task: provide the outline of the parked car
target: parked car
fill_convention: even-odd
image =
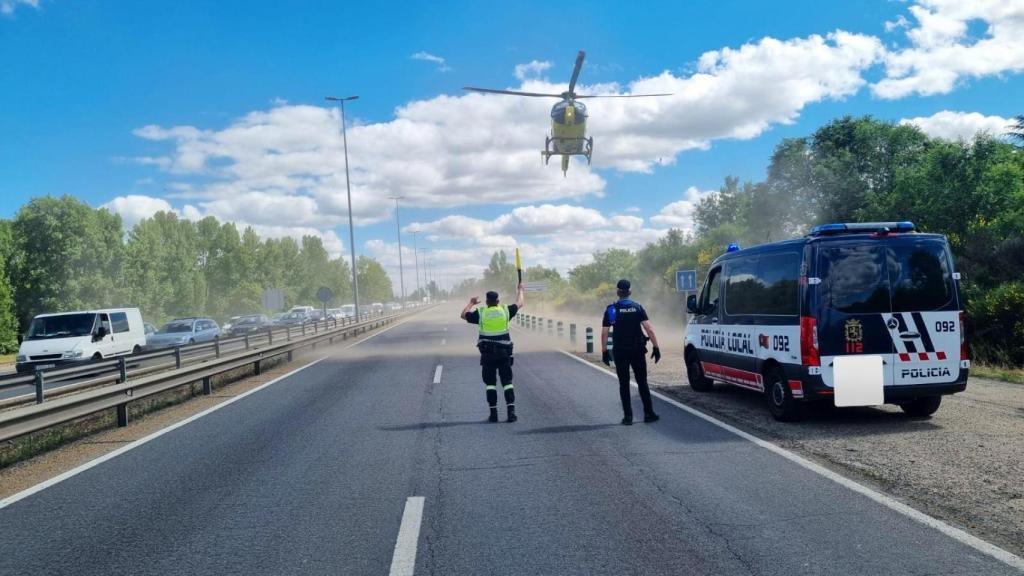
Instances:
[[[270,320],[264,315],[258,313],[253,315],[241,316],[236,318],[227,332],[230,336],[242,336],[255,333],[263,330],[270,325]]]
[[[309,315],[316,309],[312,306],[308,305],[297,305],[292,307],[289,311],[289,313],[294,312],[303,312]]]
[[[227,322],[226,322],[221,326],[221,330],[226,333],[228,333],[235,322],[239,320],[243,316],[234,316],[229,318]]]
[[[355,316],[355,306],[352,304],[345,304],[340,309],[340,314],[339,318],[350,318]]]
[[[220,328],[214,320],[209,318],[198,318],[193,317],[172,320],[163,326],[158,332],[147,339],[147,348],[161,348],[188,345],[215,341],[220,335]]]
[[[269,320],[271,324],[276,325],[280,325],[287,314],[286,312],[280,312],[282,313],[277,313],[271,316]]]
[[[66,364],[107,358],[140,352],[147,343],[141,314],[137,308],[119,308],[38,315],[33,319],[24,338],[19,336],[20,345],[16,360],[16,371],[29,372]]]
[[[304,311],[291,311],[284,315],[280,321],[279,324],[283,326],[287,326],[300,325],[310,321],[310,315]]]
[[[385,309],[389,312],[393,312],[401,310],[402,306],[399,302],[390,302],[385,304]]]
[[[312,321],[320,321],[324,319],[324,313],[323,309],[315,309],[310,312],[309,316]]]

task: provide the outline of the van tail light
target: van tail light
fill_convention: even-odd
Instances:
[[[818,342],[818,337],[816,323],[816,319],[808,316],[803,316],[800,320],[801,361],[804,366],[821,366]]]
[[[960,360],[963,361],[968,360],[968,350],[966,341],[965,318],[965,312],[960,310],[959,315],[960,345]]]

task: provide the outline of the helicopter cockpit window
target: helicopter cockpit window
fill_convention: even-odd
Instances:
[[[561,102],[552,107],[551,116],[554,121],[560,124],[566,124],[566,109],[571,105],[566,102]],[[578,124],[585,120],[587,116],[586,108],[582,103],[576,102],[572,105],[575,109],[575,114],[574,123]]]

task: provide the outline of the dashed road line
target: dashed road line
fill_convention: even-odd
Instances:
[[[442,375],[443,365],[438,364],[436,368],[433,379],[433,384],[440,384]]]
[[[397,538],[389,574],[391,576],[413,576],[415,568],[416,554],[424,504],[424,496],[412,496],[407,498]]]

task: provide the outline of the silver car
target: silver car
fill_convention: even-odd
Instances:
[[[173,320],[164,325],[159,331],[147,337],[147,348],[152,349],[188,345],[215,341],[220,336],[220,329],[217,323],[209,318],[183,318]]]

